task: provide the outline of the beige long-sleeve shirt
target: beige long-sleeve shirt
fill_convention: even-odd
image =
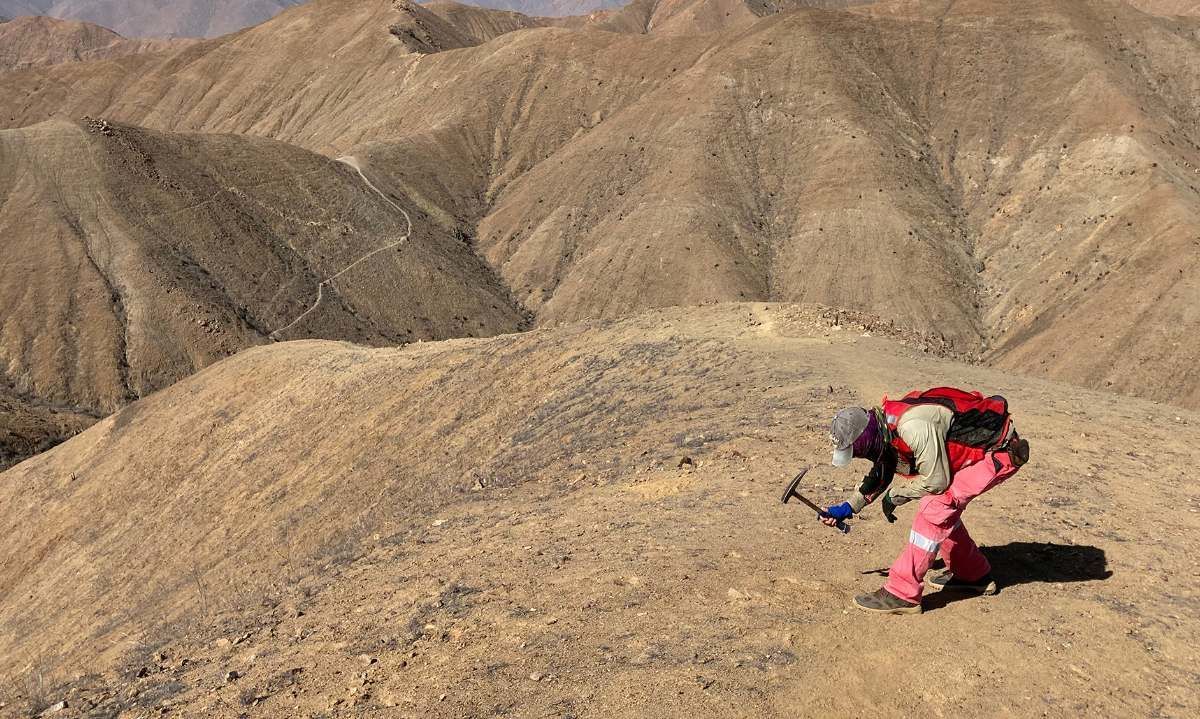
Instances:
[[[912,450],[915,458],[914,468],[898,467],[897,474],[915,474],[912,478],[896,477],[889,491],[893,501],[897,505],[931,494],[940,494],[948,488],[951,480],[950,467],[945,440],[954,414],[951,410],[940,405],[917,405],[905,411],[897,426],[897,433]],[[867,504],[866,498],[858,491],[849,500],[856,514]]]

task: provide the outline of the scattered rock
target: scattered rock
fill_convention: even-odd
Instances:
[[[541,681],[544,677],[544,675],[540,673],[535,672],[528,675],[531,681],[537,682]]]
[[[679,459],[677,466],[679,468],[694,468],[695,464],[691,457],[685,455]]]
[[[88,131],[94,134],[98,133],[107,136],[111,136],[113,132],[112,128],[106,120],[101,118],[92,118],[88,116],[84,116],[83,120],[87,123]]]
[[[377,663],[377,658],[368,654],[364,654],[360,654],[357,658],[360,664],[367,666]]]
[[[235,681],[241,678],[241,674],[235,670],[229,670],[224,676],[224,680],[227,684]]]
[[[400,704],[400,700],[390,691],[385,689],[378,694],[379,703],[386,708],[394,708]]]

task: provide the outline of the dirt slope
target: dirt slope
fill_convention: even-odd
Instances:
[[[434,0],[433,2],[423,3],[422,7],[442,18],[469,36],[475,45],[486,42],[500,35],[517,30],[545,26],[549,23],[548,19],[535,17],[504,9],[491,9],[464,4],[448,0]]]
[[[30,456],[46,450],[85,429],[98,418],[89,414],[48,406],[19,396],[9,388],[0,386],[0,471]]]
[[[809,8],[840,9],[869,3],[871,0],[634,0],[620,8],[590,16],[586,24],[591,27],[618,32],[651,33],[662,36],[707,33],[747,27],[764,17],[793,10]]]
[[[1193,16],[1200,15],[1200,4],[1192,0],[1127,0],[1134,6],[1148,13],[1171,16]]]
[[[74,712],[227,716],[482,716],[771,716],[948,714],[974,716],[1195,714],[1198,571],[1194,546],[1200,518],[1189,476],[1196,463],[1200,415],[930,358],[802,308],[754,304],[662,311],[623,321],[377,350],[325,342],[288,343],[246,351],[102,421],[86,433],[1,475],[0,549],[0,659],[17,686],[46,671],[46,699],[68,698]],[[1007,585],[996,598],[956,602],[930,596],[924,617],[877,619],[846,613],[848,595],[874,586],[908,531],[869,512],[847,538],[828,532],[801,509],[777,504],[781,486],[800,464],[826,458],[825,420],[837,407],[940,382],[976,386],[1008,395],[1036,458],[1016,479],[974,503],[965,517]],[[814,499],[835,500],[854,475],[822,467],[807,485]]]
[[[123,55],[162,50],[183,46],[187,42],[182,40],[128,40],[105,28],[86,23],[58,20],[46,17],[22,17],[0,24],[0,72],[25,68],[31,66],[95,60]]]
[[[127,37],[209,37],[221,35],[263,22],[286,8],[298,4],[302,0],[0,0],[0,14],[16,15],[48,15],[56,18],[88,22],[110,28]]]
[[[139,56],[63,69],[33,69],[0,77],[11,126],[55,116],[103,115],[166,129],[264,134],[334,156],[348,152],[360,157],[381,188],[408,196],[447,232],[474,239],[501,279],[543,324],[589,317],[614,317],[656,306],[750,299],[815,301],[879,314],[905,327],[942,334],[964,351],[980,352],[997,364],[1084,384],[1199,406],[1200,380],[1193,336],[1200,321],[1195,227],[1200,226],[1200,124],[1193,98],[1200,92],[1196,20],[1151,17],[1123,3],[974,0],[950,3],[890,2],[839,12],[817,8],[785,12],[717,33],[657,37],[550,28],[519,29],[470,48],[489,34],[403,2],[316,1],[250,30],[169,55]]]
[[[410,234],[409,240],[348,272],[324,290],[322,302],[282,337],[320,336],[380,344],[515,330],[522,318],[490,273],[462,241],[446,234],[410,205],[411,233],[400,200],[381,198],[350,167],[278,142],[232,136],[171,135],[93,121],[89,123],[54,122],[0,133],[0,229],[4,249],[0,259],[1,351],[7,381],[19,392],[57,406],[106,413],[248,346],[262,343],[314,304],[318,284],[367,253]]]
[[[472,5],[484,8],[506,11],[512,11],[533,17],[549,17],[582,16],[601,11],[618,9],[625,4],[625,0],[476,0]]]

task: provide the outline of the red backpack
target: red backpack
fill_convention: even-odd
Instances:
[[[936,404],[946,407],[954,413],[946,441],[951,474],[982,459],[989,450],[999,447],[1009,434],[1011,423],[1007,400],[1000,396],[985,397],[981,393],[946,387],[939,387],[923,391],[914,391],[897,400],[889,400],[885,395],[882,406],[888,430],[899,456],[898,473],[904,474],[903,465],[907,465],[909,472],[915,472],[915,454],[899,436],[896,430],[899,420],[907,410],[919,405]]]

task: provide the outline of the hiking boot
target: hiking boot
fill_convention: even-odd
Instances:
[[[914,604],[901,599],[890,593],[883,587],[873,593],[860,595],[855,598],[853,603],[857,608],[867,612],[887,614],[909,614],[921,613],[922,609],[920,603]]]
[[[976,580],[968,581],[955,576],[948,571],[940,574],[927,577],[925,583],[932,590],[946,590],[972,592],[982,595],[993,595],[997,593],[998,588],[996,583],[990,574]]]

